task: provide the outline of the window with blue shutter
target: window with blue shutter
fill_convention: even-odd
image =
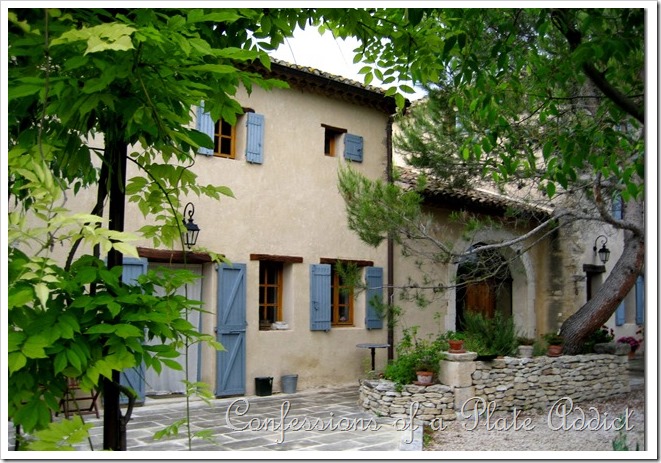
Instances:
[[[213,142],[215,134],[215,124],[211,118],[210,113],[204,111],[204,107],[203,102],[197,109],[197,120],[196,129],[201,132],[207,135]],[[197,152],[208,156],[213,156],[213,148],[200,147]]]
[[[623,208],[622,197],[618,194],[613,198],[612,207],[612,214],[614,219],[621,220],[623,217]]]
[[[312,264],[310,267],[310,330],[315,331],[329,331],[331,327],[331,266],[328,264]]]
[[[382,329],[383,325],[383,321],[379,310],[378,309],[383,300],[383,268],[379,267],[367,267],[365,276],[367,288],[366,291],[366,312],[365,325],[367,329]]]
[[[259,164],[263,164],[263,151],[264,129],[264,115],[249,112],[247,115],[247,123],[246,161],[250,163]]]
[[[644,294],[645,290],[644,285],[644,278],[642,275],[637,277],[636,284],[636,324],[644,324],[644,308],[645,310],[644,301]]]
[[[345,150],[344,155],[345,159],[355,162],[363,162],[363,138],[364,137],[347,133],[345,136]]]
[[[624,300],[623,303],[622,301],[616,310],[615,315],[616,326],[622,326],[625,322],[625,305]]]

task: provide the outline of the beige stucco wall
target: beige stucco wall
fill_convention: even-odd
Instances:
[[[370,357],[369,350],[356,348],[357,343],[387,341],[387,329],[365,330],[365,294],[359,294],[354,303],[354,327],[334,327],[328,332],[310,331],[310,266],[325,258],[371,261],[384,269],[384,283],[387,279],[386,246],[373,248],[364,244],[348,229],[343,201],[337,189],[338,168],[344,164],[342,139],[335,157],[324,156],[324,129],[321,124],[337,127],[364,138],[364,161],[353,164],[355,169],[372,178],[385,178],[387,148],[386,143],[388,115],[373,109],[292,88],[267,91],[255,87],[251,95],[241,89],[236,98],[242,106],[265,116],[264,163],[258,166],[245,161],[246,117],[241,115],[237,124],[236,160],[197,155],[191,170],[199,176],[199,183],[229,186],[236,198],[223,198],[219,201],[198,197],[182,198],[193,202],[196,209],[194,220],[201,228],[197,246],[225,255],[230,262],[247,264],[246,394],[254,394],[254,377],[274,376],[274,391],[280,390],[280,375],[298,374],[298,390],[342,384],[356,383],[367,367]],[[250,261],[250,254],[262,254],[302,257],[303,263],[285,264],[284,317],[290,329],[279,331],[259,331],[258,306],[259,261]],[[202,332],[215,333],[217,278],[215,264],[204,264],[203,269],[202,299],[209,314],[202,315]],[[205,346],[201,353],[201,379],[216,388],[216,352]],[[135,232],[153,219],[143,217],[135,204],[126,202],[125,231]],[[70,210],[90,212],[97,191],[83,191],[76,196],[70,195],[66,205]],[[59,247],[51,254],[57,259],[64,260],[69,247]],[[386,349],[378,349],[377,364],[381,369],[386,363]],[[138,174],[137,166],[129,162],[129,177]],[[136,246],[153,247],[151,242],[138,240]],[[92,251],[81,246],[78,255]],[[102,139],[91,143],[103,147]]]
[[[196,206],[195,220],[201,229],[197,246],[223,254],[232,262],[247,264],[246,393],[254,394],[254,377],[274,376],[274,392],[280,389],[281,374],[298,374],[298,389],[355,382],[364,370],[370,351],[356,348],[358,342],[387,342],[387,329],[367,331],[364,326],[365,296],[359,294],[354,303],[354,327],[332,328],[330,332],[314,332],[309,330],[309,267],[324,258],[354,259],[373,261],[375,266],[386,268],[385,245],[376,249],[366,246],[347,228],[343,201],[337,190],[337,170],[345,161],[342,156],[328,157],[323,154],[324,129],[321,124],[344,128],[350,133],[364,137],[364,162],[353,164],[357,170],[373,178],[384,177],[386,162],[386,115],[370,109],[293,89],[267,92],[256,88],[249,97],[243,90],[236,96],[240,104],[265,116],[264,141],[264,163],[258,166],[245,161],[245,117],[240,116],[237,125],[236,160],[198,155],[191,170],[198,175],[200,184],[226,185],[232,189],[235,198],[222,198],[220,202],[204,198],[189,198]],[[259,331],[258,306],[259,261],[250,261],[250,253],[303,257],[303,263],[285,264],[283,311],[289,330]],[[203,316],[203,332],[213,333],[216,326],[216,302],[217,278],[214,265],[205,265],[203,299],[211,314]],[[202,352],[201,380],[216,384],[216,353],[205,347]],[[138,214],[129,212],[126,230],[136,229],[148,222]],[[378,350],[377,363],[385,364],[385,350]]]

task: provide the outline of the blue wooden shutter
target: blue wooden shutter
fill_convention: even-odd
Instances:
[[[366,283],[367,287],[366,294],[366,312],[365,325],[367,329],[383,329],[383,321],[377,306],[382,303],[383,297],[383,268],[379,267],[366,267]]]
[[[644,308],[645,310],[644,301],[644,294],[645,290],[644,285],[644,278],[642,275],[637,277],[636,284],[636,324],[644,324]]]
[[[259,164],[263,164],[263,151],[264,129],[264,115],[253,113],[247,113],[247,122],[246,161],[250,163]]]
[[[218,267],[217,310],[217,341],[221,343],[225,350],[217,352],[217,368],[216,395],[223,396],[241,394],[245,394],[246,377],[246,265],[234,263],[230,265],[224,264]]]
[[[350,160],[356,162],[363,162],[363,137],[347,133],[345,136],[345,146],[344,155],[345,159]]]
[[[201,132],[209,136],[212,141],[214,140],[215,132],[215,123],[211,118],[210,113],[204,111],[204,107],[203,102],[197,109],[197,120],[196,129]],[[211,148],[201,147],[198,149],[198,153],[210,156],[213,156],[213,149]]]
[[[623,217],[623,210],[622,197],[618,194],[613,198],[612,209],[612,214],[614,219],[621,220]]]
[[[625,305],[624,301],[622,301],[616,310],[615,315],[616,326],[620,326],[625,323]]]
[[[140,404],[145,402],[145,392],[144,373],[145,367],[143,363],[138,366],[130,369],[123,370],[120,374],[120,384],[134,390],[137,394],[136,403]],[[129,285],[137,285],[137,277],[147,272],[148,262],[146,258],[140,258],[124,257],[122,264],[122,283]],[[128,398],[122,394],[120,397],[120,403],[124,404],[128,403]]]
[[[310,330],[315,331],[329,331],[331,327],[331,266],[328,264],[312,264],[310,267]]]

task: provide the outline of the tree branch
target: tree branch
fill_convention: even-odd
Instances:
[[[644,124],[644,109],[639,108],[633,101],[608,82],[603,73],[600,73],[592,63],[584,62],[582,66],[583,71],[596,87],[616,105],[625,112]],[[563,9],[554,9],[551,14],[552,22],[555,26],[565,37],[572,51],[576,50],[582,41],[582,34],[570,24],[567,11]]]

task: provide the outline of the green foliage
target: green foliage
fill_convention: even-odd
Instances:
[[[396,346],[397,357],[387,365],[384,373],[384,377],[394,382],[400,387],[416,380],[416,371],[429,371],[437,375],[440,367],[440,362],[444,357],[443,351],[447,350],[447,342],[441,336],[434,340],[424,339],[419,339],[417,335],[418,327],[405,328],[402,333],[402,339]]]
[[[500,312],[496,312],[492,318],[485,317],[480,313],[466,312],[464,320],[465,349],[476,352],[480,355],[496,355],[507,356],[513,354],[516,350],[518,346],[518,338],[513,319],[504,315]]]
[[[560,334],[553,332],[549,333],[547,333],[543,335],[543,339],[545,340],[548,345],[563,345],[564,343],[564,338]]]
[[[521,336],[517,337],[517,343],[520,345],[529,346],[533,346],[535,342],[535,338],[523,337],[525,336]]]
[[[610,329],[604,325],[599,329],[593,332],[584,343],[583,350],[584,353],[590,353],[594,352],[594,344],[607,343],[614,341],[614,333],[612,328]]]
[[[374,247],[378,246],[387,238],[390,233],[411,229],[415,224],[415,220],[420,214],[421,197],[416,191],[404,191],[396,186],[380,180],[372,181],[349,166],[340,169],[338,173],[338,183],[340,192],[345,201],[349,228],[357,233],[364,242]],[[402,233],[393,234],[396,240]]]
[[[546,343],[543,339],[539,338],[537,339],[536,339],[533,345],[533,356],[535,357],[542,356],[546,355],[548,348],[548,347]]]
[[[612,441],[612,446],[614,451],[631,451],[628,441],[627,436],[627,432],[624,428],[619,430],[617,435]],[[640,445],[637,441],[636,444],[635,451],[640,451]],[[624,416],[620,416],[620,422],[624,422]]]
[[[61,421],[50,423],[47,428],[35,432],[34,435],[27,438],[27,450],[34,451],[74,451],[76,445],[81,444],[84,440],[88,438],[89,431],[94,425],[84,423],[80,416],[76,415],[69,419],[62,419]]]

